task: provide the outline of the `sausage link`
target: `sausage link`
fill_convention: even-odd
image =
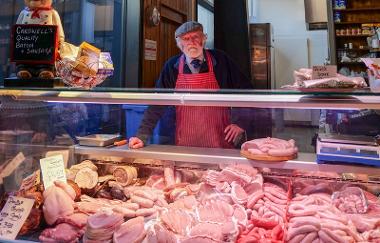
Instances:
[[[136,216],[139,217],[137,216],[142,216],[144,217],[149,216],[157,212],[158,211],[154,208],[144,208],[142,209],[138,209],[136,212]]]
[[[320,230],[319,232],[318,230],[318,235],[321,241],[331,243],[337,243],[337,241],[336,241],[329,236],[324,230]]]
[[[295,236],[286,242],[290,243],[299,243],[303,240],[306,235],[307,234],[299,234]]]
[[[319,230],[315,227],[311,225],[305,225],[300,227],[294,228],[289,228],[288,230],[288,234],[287,238],[288,240],[299,234],[305,234],[311,232],[317,231]]]
[[[133,196],[134,195],[147,199],[154,201],[158,200],[157,199],[157,195],[153,193],[146,190],[137,190],[133,192]]]
[[[147,208],[152,208],[154,204],[155,203],[151,200],[136,196],[132,196],[131,198],[131,202],[136,203],[140,205],[140,207]]]
[[[318,237],[318,233],[316,232],[312,232],[308,234],[304,237],[304,239],[299,243],[309,243],[313,241]]]

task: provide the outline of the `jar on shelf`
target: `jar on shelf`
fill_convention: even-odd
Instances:
[[[347,4],[346,0],[337,0],[339,1],[340,9],[346,9]]]
[[[342,21],[342,17],[341,12],[337,11],[334,13],[334,22],[338,23]]]

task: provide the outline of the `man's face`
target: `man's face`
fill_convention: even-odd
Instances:
[[[187,56],[191,58],[195,58],[200,57],[203,53],[203,49],[206,42],[207,37],[204,35],[202,31],[198,31],[194,32],[190,32],[183,35],[179,37],[178,45],[182,52]]]
[[[24,0],[26,6],[27,6],[31,9],[45,7],[50,7],[52,4],[52,0]]]

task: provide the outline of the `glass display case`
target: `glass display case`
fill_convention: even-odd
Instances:
[[[0,124],[0,163],[2,207],[9,198],[15,196],[35,199],[31,211],[16,238],[23,241],[66,242],[101,240],[117,242],[294,242],[336,242],[379,242],[379,236],[380,152],[376,136],[380,127],[376,114],[380,107],[380,95],[365,90],[355,91],[306,92],[293,90],[259,90],[206,92],[202,91],[192,92],[175,90],[111,89],[78,90],[77,89],[1,89]],[[176,146],[176,139],[161,139],[171,133],[159,131],[171,125],[176,129],[174,120],[160,120],[144,148],[132,149],[121,141],[137,135],[145,110],[154,107],[174,108],[183,107],[225,107],[230,112],[231,122],[239,125],[246,132],[239,142],[232,141],[229,148],[215,148]],[[275,109],[318,110],[317,125],[293,123],[280,120],[271,113]],[[268,122],[257,117],[263,110],[271,114],[274,126],[268,138],[256,135],[252,128]],[[46,158],[57,158],[63,163],[52,168],[62,167],[65,176],[57,181],[57,171],[47,185]],[[283,149],[291,149],[291,154],[283,154]],[[194,129],[199,129],[200,124],[194,124]]]

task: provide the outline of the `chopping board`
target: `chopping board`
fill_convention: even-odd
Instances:
[[[296,154],[289,156],[279,156],[261,155],[256,155],[251,153],[247,151],[241,150],[241,155],[246,158],[249,159],[257,161],[274,162],[279,162],[291,160],[297,158],[297,154]]]

